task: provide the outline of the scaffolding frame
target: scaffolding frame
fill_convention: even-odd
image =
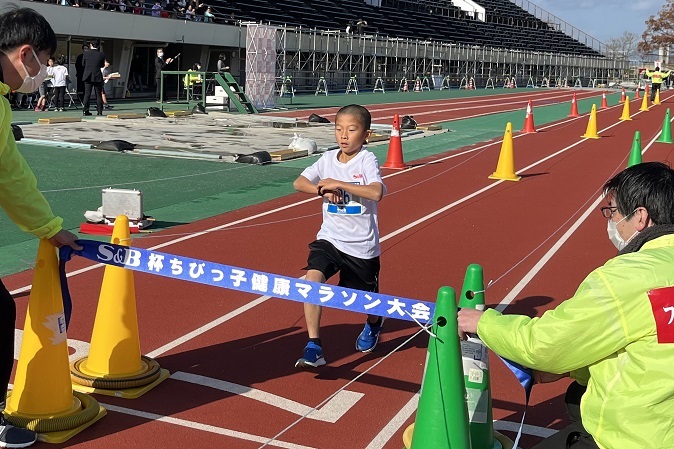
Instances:
[[[384,88],[398,90],[402,79],[430,78],[430,88],[438,89],[442,86],[458,88],[462,79],[474,79],[475,89],[495,85],[501,85],[505,79],[515,79],[518,86],[530,85],[541,86],[544,79],[548,80],[552,88],[553,80],[566,79],[573,84],[578,78],[583,85],[590,85],[595,78],[597,83],[605,83],[629,70],[629,61],[597,56],[586,56],[504,49],[437,41],[387,37],[375,34],[355,36],[338,30],[319,30],[300,27],[279,27],[277,36],[276,69],[276,78],[281,81],[290,75],[297,93],[314,93],[322,76],[330,92],[346,91],[351,77],[355,77],[360,90],[371,90],[380,86],[377,80],[381,78]]]

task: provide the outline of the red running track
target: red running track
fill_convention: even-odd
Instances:
[[[499,113],[525,109],[529,99],[533,102],[533,107],[568,102],[574,92],[578,100],[600,96],[600,91],[586,90],[560,89],[558,90],[547,90],[489,95],[485,96],[451,98],[444,100],[416,100],[403,103],[393,103],[373,105],[367,105],[367,109],[371,112],[373,123],[390,123],[394,114],[413,116],[419,125],[424,125],[484,116]],[[332,108],[310,109],[294,111],[273,112],[268,114],[307,120],[312,113],[319,114],[333,122],[339,107]]]
[[[354,353],[353,345],[364,317],[326,308],[322,334],[328,365],[315,371],[298,371],[292,366],[307,341],[301,304],[139,274],[135,275],[142,352],[153,356],[175,376],[135,401],[97,396],[111,410],[108,416],[61,447],[137,447],[141,441],[144,448],[210,447],[257,448],[268,438],[288,429],[267,447],[400,449],[402,431],[414,418],[415,394],[420,388],[428,336],[418,336],[398,350],[392,351],[418,330],[411,323],[388,320],[377,350],[371,354]],[[467,264],[480,262],[487,278],[495,281],[487,292],[487,302],[511,313],[540,314],[570,296],[586,274],[616,254],[605,232],[605,222],[593,204],[605,180],[625,166],[634,131],[640,130],[645,147],[659,130],[665,112],[663,106],[634,115],[634,121],[618,122],[621,106],[598,112],[600,140],[583,140],[587,117],[555,123],[538,133],[515,138],[516,166],[524,178],[517,183],[488,180],[499,154],[499,141],[432,157],[403,172],[384,172],[389,193],[381,203],[380,222],[382,241],[381,292],[433,301],[439,286],[450,285],[459,291]],[[302,276],[308,245],[321,223],[318,200],[296,194],[136,240],[135,246],[147,248],[166,243],[161,251],[297,277]],[[520,446],[532,447],[548,429],[560,429],[565,423],[562,404],[565,382],[535,387],[527,416],[528,432]],[[77,306],[68,336],[74,341],[89,341],[103,269],[97,268],[71,276],[70,287]],[[522,418],[524,396],[513,376],[493,357],[491,375],[496,427],[509,429]],[[318,414],[319,419],[299,418],[386,356],[385,360],[362,376]],[[656,143],[648,148],[643,160],[673,160],[670,146]],[[31,282],[29,272],[4,279],[9,289],[19,289]],[[219,389],[223,381],[242,386],[239,395]],[[26,296],[18,296],[19,316],[25,315]],[[192,233],[230,224],[223,229],[200,235]],[[91,265],[77,259],[70,271]],[[173,234],[191,232],[193,238],[181,239]],[[571,236],[552,250],[566,231]],[[585,211],[591,209],[587,218],[575,225]]]

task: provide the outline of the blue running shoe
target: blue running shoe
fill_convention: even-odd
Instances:
[[[309,342],[304,349],[303,357],[297,360],[295,367],[297,368],[314,367],[318,367],[326,364],[323,354],[322,348],[313,342]]]
[[[380,332],[383,327],[383,318],[380,326],[373,325],[367,320],[363,330],[358,337],[355,345],[357,350],[366,353],[373,351],[376,346],[378,342]]]

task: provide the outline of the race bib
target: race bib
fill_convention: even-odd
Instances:
[[[328,203],[327,212],[332,214],[349,215],[360,215],[364,213],[364,208],[361,202],[363,200],[359,196],[350,194],[342,189],[339,189],[342,200],[337,203]]]

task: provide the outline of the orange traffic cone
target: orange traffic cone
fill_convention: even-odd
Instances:
[[[533,101],[529,100],[527,107],[525,119],[524,126],[521,133],[535,133],[536,131],[534,123],[534,119],[532,106],[532,102]]]
[[[623,86],[621,96],[620,103],[624,103],[626,98],[625,88]]]
[[[602,100],[601,104],[600,109],[608,109],[609,107],[607,103],[606,94],[605,92],[602,92]]]
[[[639,85],[638,83],[636,90],[635,96],[634,99],[640,99],[640,92]]]
[[[597,124],[596,109],[596,105],[593,104],[585,134],[581,137],[588,139],[599,139],[600,137],[597,132]]]
[[[409,92],[408,85],[407,81],[405,80],[403,88],[403,92]]]
[[[573,95],[570,114],[567,116],[573,118],[575,117],[580,117],[577,106],[576,94],[574,93]]]
[[[402,144],[400,134],[399,116],[395,113],[393,120],[393,127],[390,138],[387,159],[386,163],[381,167],[392,169],[403,169],[407,168],[404,162],[402,148]]]
[[[474,90],[474,80],[475,79],[471,78],[469,84],[469,90]]]
[[[522,178],[516,174],[514,168],[514,157],[512,131],[512,124],[508,121],[506,128],[498,161],[496,171],[488,178],[493,179],[513,181],[518,181]]]
[[[416,82],[415,80],[414,92],[421,92],[421,82],[419,78],[417,76]]]

